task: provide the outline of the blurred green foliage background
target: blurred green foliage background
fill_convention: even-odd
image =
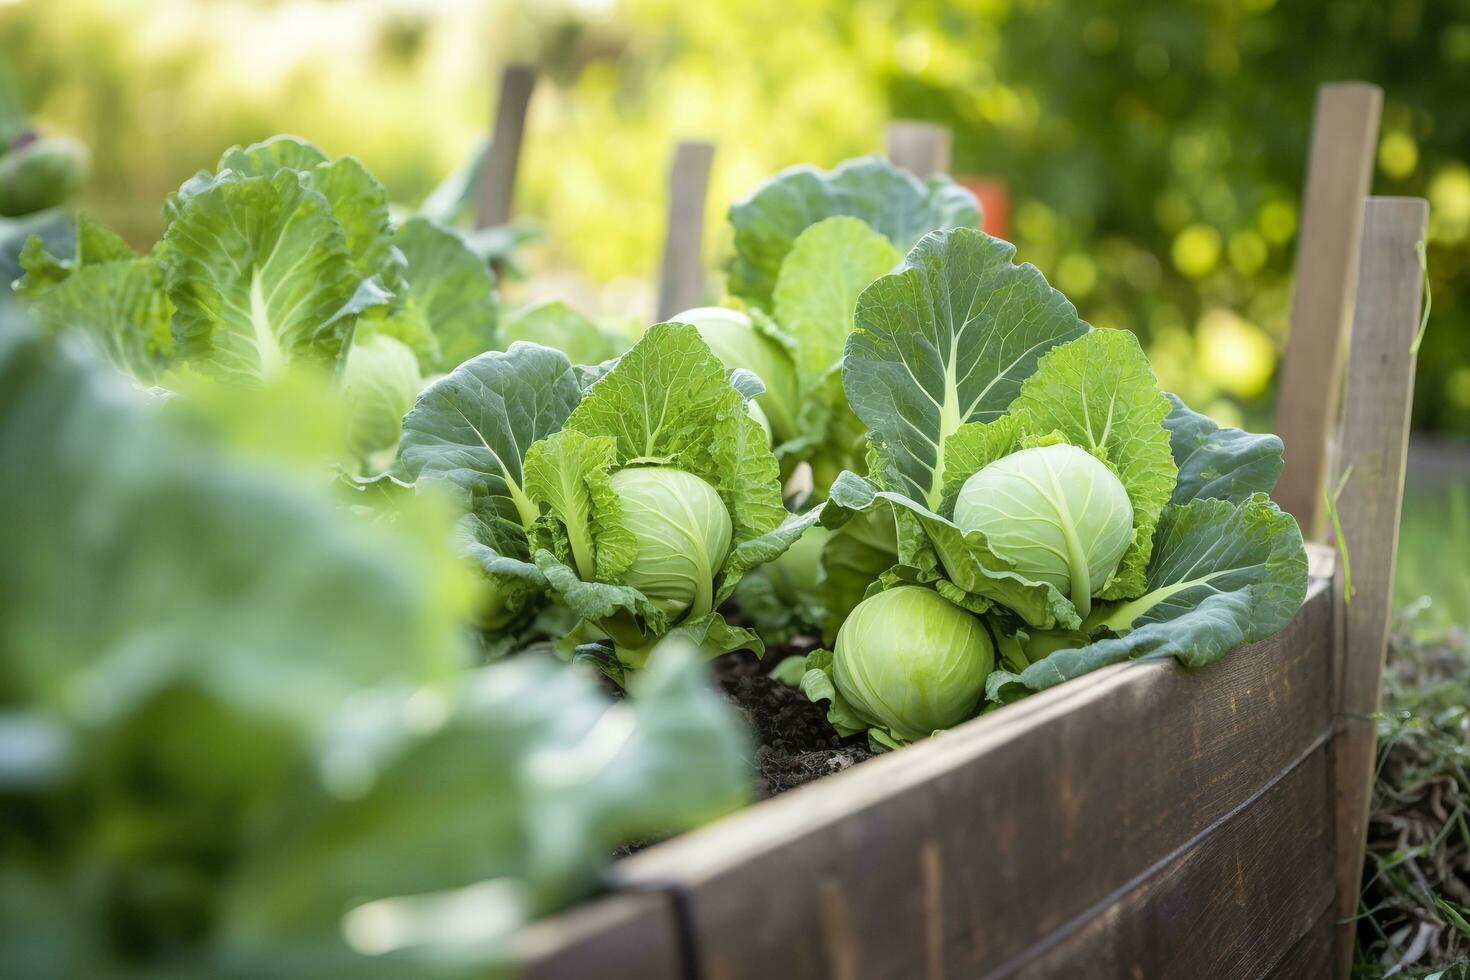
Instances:
[[[1375,193],[1428,195],[1432,208],[1430,261],[1435,317],[1421,353],[1415,423],[1422,428],[1470,432],[1470,101],[1470,0],[705,0],[541,0],[23,0],[0,4],[0,52],[44,125],[74,133],[93,147],[96,175],[83,202],[140,243],[158,232],[157,200],[229,145],[288,130],[364,160],[402,200],[415,200],[467,154],[489,119],[497,68],[508,59],[536,62],[545,78],[533,101],[518,207],[546,232],[531,261],[530,293],[565,292],[591,312],[648,314],[663,224],[665,173],[674,140],[692,136],[718,141],[708,219],[711,271],[729,255],[723,209],[777,167],[804,160],[825,165],[881,148],[884,122],[898,116],[939,120],[954,127],[954,171],[998,179],[1011,190],[1010,237],[1096,323],[1139,331],[1165,384],[1224,421],[1268,424],[1275,363],[1286,328],[1294,240],[1314,89],[1323,80],[1368,79],[1387,91]]]

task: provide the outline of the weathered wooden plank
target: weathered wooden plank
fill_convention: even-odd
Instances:
[[[655,893],[625,893],[595,901],[555,918],[533,924],[517,935],[512,957],[519,966],[516,974],[526,980],[580,980],[591,976],[604,980],[657,980],[682,976],[681,954],[670,897]]]
[[[949,128],[941,124],[911,120],[895,120],[887,127],[887,154],[893,164],[922,178],[938,173],[948,173],[950,167],[952,135]]]
[[[1266,976],[1267,980],[1315,980],[1332,977],[1335,966],[1334,942],[1336,933],[1335,910],[1332,903],[1328,902],[1308,932],[1299,939]]]
[[[522,64],[509,64],[504,69],[490,147],[484,158],[476,217],[479,228],[505,224],[510,218],[528,105],[535,85],[536,73],[533,66]]]
[[[1274,495],[1282,507],[1297,518],[1307,536],[1315,538],[1323,531],[1322,498],[1331,431],[1337,420],[1340,390],[1357,268],[1363,198],[1369,193],[1383,93],[1375,86],[1362,83],[1325,84],[1318,90],[1298,241],[1290,331],[1283,360],[1277,399],[1276,427],[1286,446],[1285,469]]]
[[[1144,876],[1116,894],[1083,921],[1058,931],[988,976],[994,978],[1072,978],[1082,973],[1103,977],[1170,977],[1255,978],[1264,975],[1311,930],[1332,899],[1332,816],[1327,807],[1328,763],[1325,733],[1321,742],[1255,797]]]
[[[1365,208],[1361,257],[1336,481],[1349,472],[1338,503],[1352,574],[1353,592],[1345,604],[1342,667],[1337,683],[1338,736],[1336,740],[1337,885],[1339,918],[1350,918],[1357,908],[1377,732],[1370,716],[1378,710],[1383,666],[1386,651],[1416,357],[1411,349],[1420,322],[1422,275],[1415,247],[1426,235],[1427,204],[1421,199],[1370,198]],[[1339,928],[1339,971],[1346,977],[1352,954],[1352,925]]]
[[[1314,581],[1306,603],[1286,631],[1197,672],[1169,663],[1132,663],[1106,669],[985,716],[938,738],[785,795],[621,862],[617,877],[627,882],[683,881],[702,968],[708,977],[973,977],[995,969],[1089,910],[1227,815],[1300,759],[1329,732],[1331,594],[1326,582]]]
[[[669,176],[669,206],[656,319],[662,321],[699,304],[703,292],[705,272],[702,257],[703,230],[708,180],[714,151],[714,144],[706,141],[682,141],[677,145]]]

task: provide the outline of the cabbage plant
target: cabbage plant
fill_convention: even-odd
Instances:
[[[956,229],[925,236],[897,271],[878,279],[861,294],[841,367],[848,403],[868,429],[868,474],[843,473],[831,487],[829,523],[855,513],[892,512],[897,523],[897,559],[872,589],[921,584],[984,619],[1007,667],[988,678],[990,697],[1005,700],[1125,658],[1172,655],[1191,665],[1206,664],[1238,644],[1263,638],[1286,625],[1306,593],[1306,559],[1299,528],[1267,496],[1281,469],[1281,441],[1221,428],[1161,391],[1134,334],[1091,328],[1033,266],[1013,264],[1013,246],[974,230]]]
[[[461,551],[479,565],[493,586],[495,626],[514,637],[552,610],[568,610],[578,621],[561,643],[564,649],[578,643],[614,677],[642,666],[659,640],[675,632],[710,654],[764,647],[754,632],[727,624],[717,610],[747,571],[782,554],[820,515],[789,516],[782,504],[777,464],[765,433],[745,405],[752,379],[728,372],[691,325],[654,324],[626,354],[594,372],[575,368],[561,351],[525,342],[471,359],[425,389],[407,416],[393,477],[405,483],[454,487],[466,509],[460,528]]]
[[[508,974],[516,929],[596,891],[617,844],[686,829],[740,805],[749,792],[748,744],[739,717],[688,651],[660,650],[625,699],[613,701],[596,678],[541,655],[476,667],[460,619],[474,581],[441,547],[444,515],[428,498],[403,500],[398,522],[364,522],[300,473],[241,459],[74,347],[0,320],[0,466],[29,478],[0,481],[0,507],[11,521],[0,557],[0,645],[4,792],[9,820],[0,839],[5,973],[23,976],[487,977]]]
[[[804,464],[810,468],[793,501],[798,508],[823,499],[836,476],[845,469],[863,472],[865,428],[848,406],[842,390],[840,364],[858,296],[868,284],[897,266],[904,251],[926,232],[947,227],[979,225],[980,214],[973,196],[943,175],[921,180],[874,156],[845,161],[828,172],[805,166],[782,170],[729,209],[737,256],[728,282],[732,302],[744,311],[702,307],[674,318],[693,322],[728,367],[748,369],[760,377],[767,389],[755,400],[771,422],[772,439],[785,479]],[[748,578],[735,598],[764,635],[783,638],[797,632],[818,633],[830,641],[842,619],[862,597],[863,586],[893,562],[892,523],[877,514],[822,541],[832,552],[830,562],[819,553],[809,568],[804,557],[790,575],[772,566]]]
[[[229,385],[265,386],[302,366],[337,378],[350,369],[357,378],[350,400],[365,416],[352,422],[349,442],[363,469],[375,471],[369,460],[393,455],[398,428],[379,400],[364,395],[363,374],[392,369],[393,404],[400,404],[407,363],[385,337],[411,350],[419,375],[432,376],[497,345],[498,309],[492,273],[457,234],[421,216],[394,223],[385,188],[353,157],[330,158],[312,144],[293,136],[281,136],[224,152],[215,170],[197,173],[165,201],[163,241],[141,256],[89,215],[78,216],[72,255],[53,255],[38,236],[28,241],[20,257],[24,274],[16,285],[38,321],[53,331],[65,330],[87,339],[115,366],[144,384],[169,386],[177,372],[203,375]],[[358,342],[371,349],[355,359],[351,355]]]

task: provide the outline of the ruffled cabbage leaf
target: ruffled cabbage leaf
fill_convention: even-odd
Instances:
[[[727,286],[732,294],[760,307],[769,308],[784,259],[803,230],[825,218],[843,214],[860,219],[902,251],[908,250],[924,233],[943,228],[979,226],[981,214],[973,194],[939,174],[922,181],[878,156],[869,156],[846,161],[828,172],[804,165],[782,170],[729,208],[729,220],[733,229],[736,255]]]

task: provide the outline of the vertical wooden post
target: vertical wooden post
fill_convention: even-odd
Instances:
[[[708,180],[714,151],[713,143],[705,141],[681,141],[677,145],[669,175],[669,206],[657,308],[657,320],[663,321],[699,303],[703,290],[702,239]]]
[[[536,80],[535,68],[525,64],[509,64],[504,69],[491,143],[484,157],[476,219],[478,228],[504,224],[509,221],[528,105]]]
[[[1345,598],[1342,668],[1336,679],[1338,719],[1334,742],[1337,869],[1337,916],[1340,921],[1356,915],[1375,762],[1376,732],[1372,715],[1378,710],[1388,631],[1416,358],[1410,349],[1420,325],[1422,278],[1415,245],[1426,236],[1427,204],[1419,198],[1369,198],[1364,212],[1360,267],[1346,383],[1344,414],[1334,481],[1349,472],[1337,505],[1351,566],[1353,593]],[[1339,926],[1339,973],[1346,978],[1351,964],[1355,922]]]
[[[889,124],[887,131],[887,154],[893,164],[922,178],[938,173],[948,173],[950,169],[951,147],[951,133],[948,127],[934,123],[911,120],[895,120]]]
[[[1334,83],[1318,89],[1298,240],[1291,322],[1278,388],[1276,428],[1285,445],[1285,467],[1274,496],[1283,509],[1295,516],[1309,540],[1320,539],[1324,531],[1323,492],[1330,451],[1329,440],[1338,415],[1339,396],[1358,261],[1363,199],[1369,192],[1382,102],[1381,89],[1365,83]]]

